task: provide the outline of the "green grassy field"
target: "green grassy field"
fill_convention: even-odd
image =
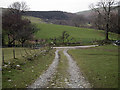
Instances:
[[[77,41],[84,43],[85,43],[95,40],[101,40],[105,39],[104,33],[101,29],[101,32],[99,29],[99,31],[97,30],[85,28],[80,28],[69,26],[60,25],[50,24],[37,24],[38,28],[40,28],[40,29],[36,34],[35,32],[35,37],[39,39],[41,38],[46,39],[57,37],[61,36],[63,31],[67,31],[70,35],[70,37],[72,37]],[[118,35],[116,34],[110,33],[109,36],[110,39],[117,39],[118,37]]]
[[[5,65],[3,66],[2,77],[2,87],[5,88],[24,88],[31,84],[46,70],[52,62],[54,58],[54,51],[56,50],[52,50],[48,53],[44,54],[39,54],[38,56],[31,60],[27,60],[26,58],[20,58],[8,60],[11,61],[10,66],[9,64],[5,64],[9,66],[6,67]],[[20,67],[17,67],[17,65],[20,65]]]
[[[71,50],[69,52],[77,63],[81,70],[84,74],[84,76],[88,78],[88,81],[92,84],[94,88],[118,88],[118,48],[117,46],[109,45],[105,45],[107,46],[102,46],[94,48],[83,49]]]
[[[38,24],[37,25],[40,30],[36,33],[35,32],[35,37],[38,39],[46,39],[53,38],[61,36],[63,31],[67,31],[70,35],[70,36],[74,38],[74,42],[76,39],[76,41],[81,42],[84,44],[87,43],[85,44],[89,44],[89,42],[96,40],[101,40],[105,39],[105,35],[104,31],[100,30],[91,29],[85,28],[81,28],[69,26],[61,25],[49,24],[45,23],[41,23],[39,22],[44,22],[39,18],[28,16],[25,17],[29,19],[30,19],[32,23]],[[109,38],[113,40],[114,40],[118,39],[118,35],[113,33],[109,33]]]
[[[36,17],[28,16],[23,16],[23,17],[28,19],[33,23],[46,23],[41,19]]]

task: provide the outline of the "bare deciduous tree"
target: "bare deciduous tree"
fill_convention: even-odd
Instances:
[[[20,25],[19,24],[20,20],[21,22],[21,15],[14,13],[15,11],[16,13],[16,10],[8,9],[8,10],[4,12],[2,18],[2,22],[3,32],[5,32],[7,34],[8,38],[8,44],[10,47],[12,43],[14,43],[17,30],[18,30]],[[13,13],[13,11],[14,11],[14,12]]]
[[[21,26],[20,30],[18,30],[16,38],[16,40],[17,40],[21,43],[22,47],[24,43],[28,40],[34,39],[33,38],[33,33],[34,33],[39,29],[37,28],[36,27],[33,23],[32,25],[31,22],[27,19],[25,19],[21,21],[20,26]]]
[[[14,9],[15,9],[21,12],[22,11],[30,10],[29,9],[29,8],[27,4],[25,3],[27,2],[15,2],[8,7]]]
[[[105,26],[105,37],[106,35],[105,39],[108,40],[109,40],[108,35],[109,30],[110,32],[110,19],[112,11],[117,4],[115,1],[116,0],[101,0],[101,1],[96,4],[97,5],[91,4],[90,8],[96,12],[100,20],[101,19],[102,19]]]
[[[15,44],[15,40],[19,40],[17,41],[21,42],[21,43],[23,47],[23,43],[24,44],[26,40],[30,40],[31,39],[33,34],[37,29],[34,25],[31,24],[30,20],[26,19],[23,19],[22,14],[21,16],[21,11],[26,10],[27,8],[26,4],[24,2],[18,3],[20,2],[16,2],[11,5],[10,6],[11,8],[5,11],[2,17],[3,19],[3,20],[2,24],[4,33],[8,36],[8,46],[16,45]]]

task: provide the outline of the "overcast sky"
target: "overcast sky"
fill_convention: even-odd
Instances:
[[[6,8],[12,3],[18,1],[22,1],[26,2],[30,9],[30,10],[39,11],[51,11],[55,10],[56,12],[56,10],[61,11],[71,12],[73,13],[86,10],[89,10],[89,5],[92,3],[98,2],[100,0],[0,0],[0,7],[2,7]]]

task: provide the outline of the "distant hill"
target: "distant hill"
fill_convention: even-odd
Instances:
[[[57,20],[66,20],[70,19],[76,15],[75,13],[69,13],[61,11],[25,11],[23,14],[23,15],[37,17],[37,18],[46,19],[51,19],[54,20],[52,19]],[[2,10],[3,12],[7,10],[7,8],[2,8]]]
[[[44,19],[49,19],[62,20],[67,20],[74,16],[75,14],[65,12],[59,11],[26,11],[24,14],[24,15],[36,17]]]
[[[82,11],[75,13],[78,15],[85,15],[83,16],[88,17],[92,15],[94,11],[90,10],[85,10],[87,11]],[[120,9],[120,6],[116,6],[111,9],[115,12],[118,12],[118,9]]]
[[[25,11],[27,12],[23,13],[23,15],[35,17],[42,19],[44,22],[49,23],[63,25],[72,25],[72,24],[71,20],[76,16],[78,15],[74,13],[69,13],[61,11]]]
[[[82,11],[75,13],[78,15],[84,15],[82,16],[88,17],[92,15],[93,11],[91,10],[85,10],[87,11]]]

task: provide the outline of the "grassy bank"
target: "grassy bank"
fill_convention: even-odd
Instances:
[[[77,63],[81,70],[84,74],[84,76],[88,78],[89,82],[93,85],[94,88],[117,88],[118,86],[118,48],[117,46],[109,45],[105,45],[107,46],[103,46],[92,48],[84,49],[70,50],[69,52]]]
[[[41,54],[36,57],[32,60],[26,60],[26,58],[12,59],[11,66],[8,65],[7,67],[5,66],[3,66],[3,70],[2,79],[3,79],[2,84],[3,86],[1,87],[6,88],[24,88],[31,84],[45,71],[52,62],[54,58],[54,50],[52,50],[48,53]]]
[[[59,88],[57,87],[62,88],[67,88],[68,86],[67,87],[66,82],[68,82],[68,76],[69,76],[67,72],[68,66],[68,62],[66,57],[64,56],[63,51],[61,51],[59,52],[60,58],[60,60],[58,65],[56,74],[54,75],[53,79],[50,83],[48,87],[51,88]]]

